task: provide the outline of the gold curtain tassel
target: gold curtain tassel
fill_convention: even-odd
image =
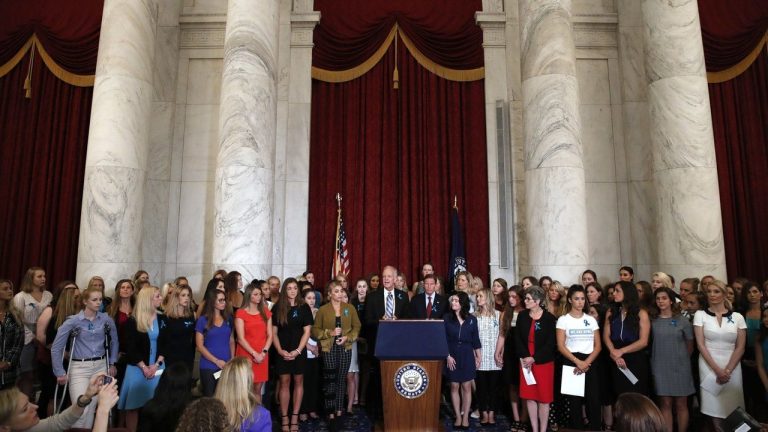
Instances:
[[[31,85],[31,80],[29,76],[27,76],[24,82],[24,84],[23,88],[25,91],[25,98],[29,99],[30,97],[31,99],[31,90],[32,92]]]
[[[399,89],[399,72],[397,66],[395,66],[395,68],[393,72],[393,88],[395,89]]]
[[[28,72],[24,82],[23,88],[25,91],[25,98],[30,99],[31,97],[32,89],[31,80],[34,61],[35,50],[37,44],[36,39],[32,39],[34,40],[30,49],[30,59],[28,67]]]

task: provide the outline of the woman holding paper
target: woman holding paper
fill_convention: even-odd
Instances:
[[[520,398],[525,399],[530,418],[533,432],[546,432],[550,408],[549,404],[554,400],[554,360],[556,344],[555,332],[556,324],[556,318],[546,310],[547,304],[547,296],[543,289],[537,286],[531,286],[525,290],[524,301],[526,310],[519,314],[516,326],[516,350],[520,358],[521,365],[520,392]]]
[[[613,362],[611,369],[614,392],[617,396],[629,392],[636,392],[646,395],[650,395],[650,371],[648,355],[645,350],[648,344],[650,332],[650,320],[647,312],[641,308],[637,290],[631,282],[621,281],[614,285],[613,304],[607,313],[604,331],[603,340]]]
[[[601,410],[599,392],[598,372],[593,366],[601,350],[599,325],[593,317],[583,312],[586,304],[586,293],[583,287],[579,285],[573,285],[568,289],[567,298],[566,314],[558,319],[556,332],[558,349],[564,359],[561,391],[565,397],[571,400],[569,427],[580,429],[585,428],[581,406],[586,403],[586,411],[590,429],[596,430],[601,420]],[[575,375],[586,375],[581,383],[580,389],[567,389],[568,380]],[[581,389],[581,396],[574,394]],[[576,390],[572,394],[569,390]]]
[[[675,300],[674,291],[667,287],[660,287],[654,294],[655,307],[651,309],[652,323],[653,344],[651,364],[652,368],[656,393],[659,399],[659,407],[666,423],[667,430],[672,431],[674,426],[672,407],[674,403],[678,421],[678,430],[683,431],[687,430],[689,416],[687,404],[687,397],[695,392],[690,364],[690,356],[693,350],[693,330],[689,321],[681,315],[679,305]]]
[[[740,361],[746,345],[746,323],[742,315],[732,311],[730,302],[726,299],[726,285],[720,281],[712,281],[706,289],[709,308],[695,312],[693,324],[697,345],[700,352],[699,361],[699,370],[701,386],[701,413],[711,416],[716,430],[721,430],[722,422],[736,407],[744,406],[744,397],[742,389],[742,379]]]

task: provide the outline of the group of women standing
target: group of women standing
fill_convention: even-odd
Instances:
[[[736,408],[745,405],[742,383],[742,359],[747,343],[748,322],[729,303],[725,284],[712,278],[699,292],[697,279],[693,290],[682,295],[693,295],[691,302],[681,301],[681,294],[672,289],[671,276],[656,273],[649,294],[632,281],[631,269],[624,267],[621,281],[610,284],[604,291],[596,281],[596,275],[590,271],[584,285],[574,285],[562,293],[557,281],[526,278],[521,285],[493,294],[487,290],[477,291],[475,314],[469,315],[469,295],[460,291],[450,297],[451,310],[445,321],[450,350],[446,363],[448,380],[451,384],[456,428],[467,427],[472,385],[476,385],[477,405],[482,424],[494,423],[493,411],[499,407],[488,401],[489,393],[494,399],[502,393],[494,372],[500,367],[512,408],[513,430],[525,430],[525,414],[529,415],[532,431],[542,431],[562,427],[612,430],[614,417],[611,408],[619,395],[637,393],[655,397],[667,429],[687,430],[690,424],[689,397],[699,392],[699,408],[719,429],[723,419]],[[753,314],[755,369],[766,390],[768,383],[768,313],[758,315],[761,296],[759,290],[746,283],[743,298],[745,304],[758,304]],[[560,392],[565,373],[585,375],[582,395]],[[486,305],[499,305],[498,298],[503,300],[502,314],[490,313]],[[498,279],[492,283],[506,288],[506,281]],[[520,400],[525,400],[526,412],[520,411]],[[549,285],[548,291],[537,285]],[[690,356],[698,351],[698,360]]]

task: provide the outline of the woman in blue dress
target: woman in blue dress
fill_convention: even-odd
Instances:
[[[451,313],[447,314],[444,322],[449,351],[446,361],[446,371],[447,379],[450,383],[452,405],[456,416],[454,428],[465,429],[469,427],[469,417],[472,391],[471,386],[481,361],[481,345],[477,318],[469,314],[470,304],[468,295],[464,292],[458,291],[448,299]],[[461,387],[461,394],[458,392]]]
[[[167,342],[164,334],[167,326],[165,317],[157,313],[157,308],[163,303],[159,288],[151,286],[145,286],[138,294],[133,314],[126,323],[125,335],[127,345],[125,349],[128,364],[124,380],[121,387],[118,409],[125,410],[126,427],[131,431],[135,431],[138,423],[138,410],[152,398],[159,381],[160,375],[158,371],[164,370],[164,360]]]

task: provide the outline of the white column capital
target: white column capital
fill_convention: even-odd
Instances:
[[[506,15],[502,12],[475,12],[475,21],[481,28],[483,32],[483,48],[502,48],[506,47],[506,37],[505,33],[506,21]]]
[[[292,13],[290,18],[291,24],[291,35],[290,44],[291,48],[313,48],[313,33],[314,29],[320,20],[320,12],[306,12],[304,13]]]

